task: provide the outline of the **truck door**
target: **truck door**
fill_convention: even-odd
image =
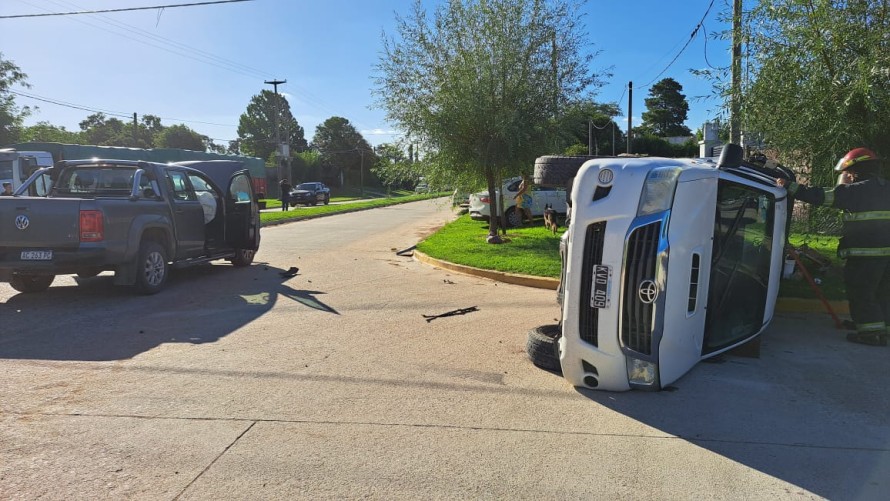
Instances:
[[[226,203],[226,240],[229,245],[237,249],[257,250],[259,246],[259,214],[250,179],[244,170],[233,175],[227,188]]]
[[[176,248],[176,259],[181,259],[200,256],[204,251],[205,236],[204,215],[204,210],[198,199],[195,191],[191,185],[185,172],[177,170],[167,170],[167,181],[172,196],[171,205],[173,210],[174,230],[178,244]]]

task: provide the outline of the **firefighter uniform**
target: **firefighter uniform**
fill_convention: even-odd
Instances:
[[[791,182],[786,188],[797,200],[812,204],[843,209],[843,231],[838,247],[838,255],[846,260],[844,278],[852,319],[856,325],[856,332],[847,336],[848,340],[863,344],[887,346],[887,330],[890,325],[890,184],[877,172],[851,184],[842,184],[832,188],[808,187]]]

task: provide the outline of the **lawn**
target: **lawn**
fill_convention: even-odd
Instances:
[[[276,223],[285,221],[305,219],[325,215],[350,212],[428,199],[442,197],[442,194],[412,194],[404,196],[396,196],[381,198],[376,198],[335,205],[322,205],[306,207],[302,206],[285,211],[261,212],[260,219],[262,224]],[[266,199],[268,209],[281,208],[281,202],[277,200]]]
[[[418,245],[418,250],[434,258],[458,264],[497,271],[545,277],[558,278],[561,266],[558,251],[559,237],[564,229],[555,235],[543,227],[543,222],[539,219],[531,226],[509,229],[505,238],[508,242],[499,246],[486,243],[488,223],[474,221],[464,215],[441,229]],[[832,265],[823,273],[813,261],[803,258],[804,264],[812,275],[821,281],[820,289],[829,300],[844,300],[845,295],[842,277],[842,262],[836,255],[837,237],[831,237],[795,234],[790,238],[791,242],[795,247],[805,243],[812,249],[832,260]],[[818,299],[806,280],[798,273],[790,279],[782,279],[779,296],[811,299]]]

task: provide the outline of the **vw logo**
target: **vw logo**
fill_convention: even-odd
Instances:
[[[657,298],[658,294],[658,289],[654,281],[650,280],[645,280],[640,283],[638,295],[641,301],[645,304],[650,304],[654,302]]]
[[[15,220],[15,226],[20,230],[24,230],[28,228],[30,223],[29,218],[25,215],[18,215]]]
[[[607,168],[599,170],[598,176],[598,180],[600,185],[607,186],[611,184],[614,178],[614,174],[612,170]]]

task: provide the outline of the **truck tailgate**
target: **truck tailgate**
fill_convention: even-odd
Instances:
[[[80,199],[64,198],[18,197],[0,197],[0,247],[23,248],[56,248],[77,246],[79,242]]]

